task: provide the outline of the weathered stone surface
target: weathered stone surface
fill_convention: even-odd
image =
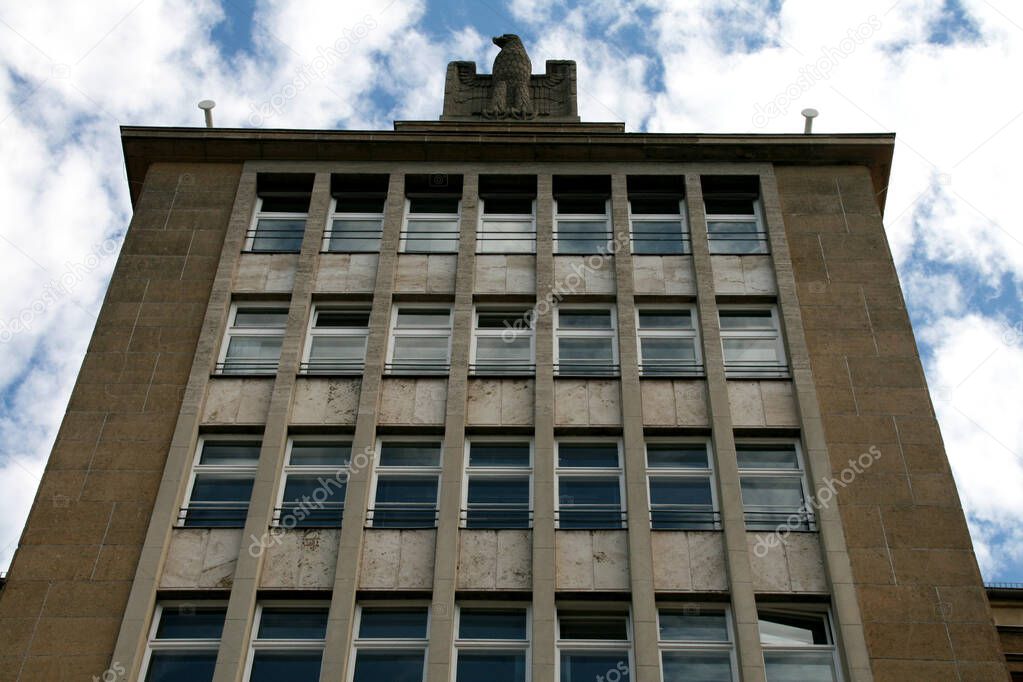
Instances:
[[[361,379],[340,378],[298,377],[295,386],[291,419],[293,424],[354,424],[358,409],[358,403],[361,384]]]
[[[680,295],[696,296],[696,287],[691,256],[633,256],[633,276],[635,293],[640,295],[655,294]]]
[[[293,288],[298,259],[298,254],[264,254],[244,253],[240,256],[235,276],[234,290],[238,292],[290,292]]]
[[[375,285],[378,254],[357,254],[323,253],[319,258],[314,285],[314,293],[339,293],[372,292]]]
[[[487,425],[499,426],[504,425],[528,425],[532,423],[534,410],[533,401],[534,381],[530,379],[469,379],[467,387],[467,424],[480,426]]]
[[[618,530],[560,530],[556,532],[557,589],[568,590],[629,590],[628,542],[627,532]]]
[[[240,549],[242,531],[238,529],[206,529],[180,528],[174,529],[161,575],[160,586],[167,589],[230,588],[233,582],[233,576]]]
[[[454,292],[457,256],[450,254],[399,254],[395,275],[395,291],[401,293],[420,293],[449,294]]]
[[[485,530],[463,529],[460,534],[458,569],[458,589],[473,590],[527,590],[531,588],[532,580],[531,557],[531,532],[527,530]]]
[[[213,377],[207,386],[207,394],[203,409],[203,424],[265,424],[273,383],[273,377],[241,378]]]
[[[359,585],[363,589],[432,589],[436,534],[436,530],[402,530],[366,529],[365,535]]]
[[[475,277],[474,292],[481,294],[535,294],[536,270],[535,255],[492,254],[478,254],[475,259]]]
[[[379,422],[389,424],[442,424],[445,416],[447,383],[446,379],[438,378],[421,379],[392,377],[383,379],[381,390]]]
[[[707,395],[706,381],[699,379],[680,379],[678,380],[642,380],[641,385],[641,395],[644,425],[652,426],[704,426],[708,424]]]
[[[577,294],[611,294],[615,292],[615,266],[613,257],[573,255],[555,256],[554,266],[555,290],[562,295]]]
[[[555,424],[561,425],[613,426],[621,424],[621,397],[619,383],[616,379],[584,379],[562,378],[555,381]]]
[[[339,529],[275,529],[268,535],[268,539],[260,586],[267,589],[329,589],[333,587],[340,535]]]
[[[728,393],[733,423],[737,426],[798,426],[798,418],[792,386],[790,381],[756,380],[728,380]]]
[[[699,592],[718,591],[728,591],[723,538],[720,532],[686,531],[653,531],[652,536],[654,587],[660,591],[695,591]]]

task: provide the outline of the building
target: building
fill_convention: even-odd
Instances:
[[[1013,682],[1023,681],[1023,584],[1015,583],[997,583],[989,585],[987,591],[995,622],[1005,657]]]
[[[625,133],[623,124],[578,121],[574,62],[551,62],[536,76],[515,36],[502,36],[492,78],[463,62],[450,65],[441,121],[397,123],[389,132],[124,127],[122,137],[134,215],[47,470],[0,600],[0,680],[445,680],[771,680],[1007,680],[1008,676],[881,222],[894,143],[893,135],[713,135]]]

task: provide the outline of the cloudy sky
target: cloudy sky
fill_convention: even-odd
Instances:
[[[118,125],[199,125],[198,99],[214,98],[218,126],[389,129],[394,119],[432,119],[440,113],[445,62],[473,58],[487,69],[496,51],[488,36],[509,32],[522,34],[536,66],[551,57],[578,60],[580,109],[584,119],[625,121],[630,132],[799,132],[802,107],[818,107],[817,132],[898,132],[886,224],[907,296],[942,428],[985,577],[988,581],[1023,581],[1023,430],[1019,416],[1023,394],[1023,230],[1014,202],[1022,196],[1013,155],[1023,149],[1023,4],[1012,0],[865,0],[837,3],[814,0],[424,0],[249,2],[242,0],[105,0],[99,4],[64,0],[0,0],[0,201],[6,208],[0,226],[0,256],[5,284],[0,297],[0,570],[9,564],[77,372],[130,214]]]

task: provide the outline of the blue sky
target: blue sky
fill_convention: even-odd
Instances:
[[[0,1],[0,155],[19,162],[4,164],[0,186],[7,219],[0,224],[0,250],[7,285],[0,298],[0,496],[8,513],[0,522],[0,568],[8,564],[68,398],[130,213],[117,125],[199,125],[198,99],[215,98],[218,126],[389,129],[393,119],[431,119],[439,115],[445,62],[473,58],[487,71],[495,51],[488,37],[512,31],[523,36],[537,70],[548,57],[578,60],[580,109],[584,119],[625,121],[630,132],[798,132],[802,107],[819,108],[818,132],[898,132],[886,221],[946,444],[986,579],[1023,582],[1023,429],[1018,415],[1023,381],[1023,232],[1018,221],[1016,151],[1023,147],[1023,94],[1007,77],[1023,67],[1023,7],[1009,0],[866,0],[856,3],[824,3],[808,0],[582,0],[554,3],[537,0],[224,1],[118,0],[93,6],[66,0]]]

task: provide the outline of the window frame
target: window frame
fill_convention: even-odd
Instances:
[[[791,531],[813,532],[817,530],[815,514],[811,507],[812,498],[806,461],[799,438],[735,438],[736,453],[743,446],[754,446],[777,447],[781,445],[792,445],[795,453],[798,469],[756,469],[744,468],[738,463],[738,453],[736,459],[741,500],[743,477],[799,479],[803,502],[799,510],[780,510],[776,512],[754,510],[754,513],[775,514],[779,520],[775,523],[766,517],[762,527],[751,525],[747,505],[743,499],[743,510],[744,522],[748,531],[755,532],[768,532],[783,526]],[[805,527],[791,527],[789,520],[795,515],[800,516]]]
[[[262,640],[257,637],[263,613],[264,607],[279,608],[311,609],[316,608],[329,610],[329,601],[268,599],[270,600],[258,600],[249,639],[248,651],[244,665],[244,674],[242,679],[246,682],[250,680],[257,651],[305,651],[318,650],[321,655],[321,674],[322,672],[322,660],[326,647],[326,632],[323,640],[293,639]]]
[[[468,515],[470,511],[468,500],[469,484],[472,477],[495,479],[521,478],[524,474],[528,480],[528,493],[527,523],[524,527],[500,526],[495,528],[500,529],[508,528],[517,529],[533,529],[533,513],[535,506],[534,470],[535,464],[535,443],[532,436],[466,436],[464,447],[463,481],[460,502],[460,527],[472,529],[488,529],[488,526],[468,526]],[[472,467],[470,455],[473,440],[482,443],[528,443],[529,459],[528,467]]]
[[[174,527],[181,528],[244,528],[251,504],[251,496],[244,509],[246,518],[242,519],[240,525],[214,525],[210,526],[201,524],[188,525],[188,513],[192,501],[191,497],[198,475],[207,475],[214,478],[236,477],[241,473],[251,473],[254,485],[257,474],[262,445],[262,437],[249,434],[201,434],[198,438],[189,471],[189,477]],[[254,463],[246,466],[221,464],[200,464],[205,443],[217,441],[240,442],[250,442],[258,444],[260,450]]]
[[[303,346],[302,361],[300,365],[300,374],[307,375],[326,375],[343,376],[352,375],[361,376],[364,372],[370,329],[369,316],[371,312],[369,305],[352,305],[321,303],[314,303],[310,313]],[[313,366],[311,356],[313,344],[317,337],[363,337],[365,341],[361,363],[345,366],[335,366],[327,365],[319,369]],[[367,316],[367,327],[318,328],[316,324],[320,312],[365,312]]]
[[[767,255],[771,253],[769,236],[766,227],[759,191],[752,199],[753,215],[745,214],[711,214],[706,209],[706,196],[719,196],[714,194],[704,194],[705,221],[710,255],[725,255],[732,256],[755,255]],[[755,222],[757,232],[751,233],[750,239],[732,238],[715,238],[714,234],[722,234],[711,232],[709,225],[712,222],[739,223]],[[759,250],[747,252],[715,251],[714,244],[726,244],[734,242],[756,242]]]
[[[428,304],[424,303],[396,303],[391,306],[386,353],[385,374],[392,375],[400,374],[415,375],[445,375],[450,372],[454,318],[453,304],[449,303]],[[398,337],[424,337],[439,336],[439,327],[399,329],[397,324],[400,311],[429,311],[447,310],[448,316],[446,357],[444,363],[429,363],[425,362],[411,363],[396,363],[394,357]]]
[[[463,651],[481,651],[488,652],[497,651],[524,652],[526,661],[524,682],[531,682],[533,628],[532,623],[532,607],[530,602],[461,600],[457,602],[453,634],[453,652],[451,668],[453,682],[458,682],[458,656]],[[463,639],[459,637],[462,608],[472,611],[482,611],[486,610],[499,611],[521,610],[525,612],[526,634],[525,640]]]
[[[338,200],[336,196],[332,196],[320,250],[321,253],[353,254],[380,254],[385,216],[387,198],[384,196],[384,210],[378,213],[337,211]],[[344,219],[365,221],[372,220],[379,221],[379,230],[376,237],[362,236],[354,238],[364,240],[375,239],[377,243],[376,249],[331,249],[331,245],[335,238],[333,226],[335,221]],[[361,235],[370,231],[355,231]]]
[[[552,334],[554,346],[552,359],[553,359],[554,376],[571,377],[615,377],[620,375],[619,328],[616,306],[612,304],[597,303],[593,304],[583,304],[573,303],[553,306]],[[587,371],[576,369],[563,370],[561,366],[560,355],[560,342],[561,338],[611,338],[611,347],[612,361],[606,370],[601,371],[602,365],[591,365],[598,371]],[[560,329],[562,310],[573,311],[594,311],[609,312],[610,329]]]
[[[178,599],[157,600],[148,632],[145,650],[141,664],[138,680],[142,681],[146,680],[152,660],[153,653],[163,651],[209,651],[218,652],[223,637],[217,639],[203,638],[157,640],[156,636],[165,607],[196,606],[200,609],[217,608],[224,608],[226,624],[226,616],[227,602],[223,600],[202,601],[198,606],[195,600]]]
[[[554,459],[554,504],[555,530],[627,530],[629,520],[627,514],[628,503],[625,479],[624,446],[622,437],[599,437],[570,436],[555,438]],[[560,483],[562,478],[610,478],[617,477],[619,489],[619,504],[618,517],[620,521],[618,526],[604,525],[576,526],[562,528],[561,513],[562,509]],[[577,444],[606,444],[613,443],[617,446],[618,467],[561,467],[560,462],[560,447],[562,443]]]
[[[411,208],[412,199],[429,197],[410,196],[406,195],[404,206],[402,228],[399,238],[398,254],[417,254],[424,255],[457,254],[459,250],[461,238],[461,213],[463,197],[459,197],[455,213],[412,213]],[[417,237],[410,240],[409,223],[413,221],[448,223],[454,220],[454,230],[443,232],[434,231],[421,233],[416,235],[434,234],[451,235],[429,238],[435,241],[445,241],[451,243],[451,250],[422,250],[409,247],[409,241],[419,241],[423,237]]]
[[[679,305],[665,304],[641,304],[635,306],[635,321],[638,367],[640,377],[668,378],[673,377],[704,377],[706,372],[702,345],[701,330],[696,303],[684,303]],[[694,349],[695,361],[690,370],[681,364],[659,371],[644,367],[642,342],[644,338],[692,339]],[[642,329],[640,313],[650,311],[680,311],[682,310],[689,312],[692,325],[690,330],[674,329]]]
[[[736,647],[736,633],[730,605],[726,603],[713,603],[663,602],[657,604],[656,624],[658,635],[658,653],[661,677],[664,678],[664,664],[663,653],[668,652],[690,652],[695,653],[718,652],[727,652],[729,656],[731,673],[731,682],[738,682],[739,668]],[[728,641],[720,642],[705,642],[697,640],[666,640],[661,637],[661,624],[662,612],[683,612],[692,608],[710,610],[723,613],[725,620]]]
[[[340,528],[345,504],[347,500],[347,489],[349,481],[352,452],[352,434],[342,435],[289,435],[286,443],[284,460],[275,498],[276,502],[270,527],[290,529]],[[284,515],[284,497],[289,475],[294,474],[302,475],[333,476],[338,481],[343,471],[346,498],[342,500],[336,525],[315,524],[305,524],[301,523],[290,525],[283,523],[281,519]],[[339,466],[329,465],[296,465],[291,463],[293,447],[296,442],[329,442],[348,441],[349,451],[347,462]]]
[[[472,327],[470,341],[470,376],[494,375],[499,376],[531,376],[535,374],[536,366],[536,351],[535,314],[531,314],[534,306],[495,305],[475,304],[472,310]],[[478,356],[478,342],[480,338],[504,338],[504,334],[509,331],[517,338],[528,335],[529,343],[529,363],[517,363],[504,370],[494,366],[496,363],[480,363]],[[528,324],[522,329],[482,329],[479,325],[480,314],[508,312],[520,312],[524,312],[522,319]]]
[[[646,475],[646,490],[652,531],[690,531],[695,530],[712,531],[721,530],[720,503],[718,496],[713,447],[711,440],[705,437],[649,437],[644,439],[644,467]],[[700,478],[707,478],[711,496],[711,507],[709,511],[710,521],[704,522],[699,521],[681,525],[656,527],[654,523],[654,513],[658,510],[652,501],[651,484],[653,478],[689,479]],[[678,467],[650,467],[649,462],[649,445],[703,445],[707,456],[707,469],[689,469]]]
[[[625,648],[628,656],[628,672],[621,675],[622,679],[632,679],[635,668],[635,658],[634,645],[635,635],[632,623],[632,607],[624,604],[620,606],[603,603],[581,603],[568,605],[556,605],[555,622],[555,662],[554,679],[561,680],[561,654],[565,651],[599,651],[611,648]],[[622,613],[625,619],[627,640],[575,640],[562,638],[561,617],[562,613],[603,615]]]
[[[358,655],[360,650],[386,651],[390,650],[413,651],[423,651],[423,674],[421,682],[426,682],[429,668],[428,662],[430,637],[429,637],[433,614],[429,603],[413,600],[377,601],[370,600],[357,602],[353,626],[346,682],[354,682]],[[420,608],[426,610],[426,636],[421,639],[403,638],[383,639],[361,638],[360,634],[363,612],[365,608],[381,610],[411,608]]]
[[[232,301],[229,311],[226,325],[213,374],[217,376],[271,376],[276,374],[280,367],[280,349],[276,361],[270,362],[249,363],[249,367],[232,368],[232,362],[227,358],[231,341],[234,337],[259,336],[280,337],[282,348],[290,315],[290,302],[258,301]],[[235,322],[239,309],[260,309],[260,308],[285,310],[284,326],[278,327],[238,327]]]
[[[775,604],[757,604],[758,632],[766,674],[767,657],[769,653],[786,653],[827,652],[831,653],[832,668],[834,675],[833,682],[843,682],[844,678],[837,642],[836,632],[832,610],[828,605],[809,605]],[[829,643],[825,645],[814,644],[810,645],[779,645],[765,644],[760,633],[759,626],[761,619],[761,613],[769,613],[807,617],[818,616],[823,619]]]
[[[531,201],[531,212],[528,216],[531,227],[531,231],[524,236],[507,239],[490,238],[486,237],[491,232],[485,228],[488,222],[506,223],[511,222],[525,222],[526,214],[514,214],[504,213],[487,215],[485,209],[487,198],[481,195],[476,235],[476,253],[482,255],[532,255],[536,253],[537,230],[536,209],[537,201],[535,196]],[[488,241],[510,242],[508,241],[529,242],[529,250],[486,250],[483,245]],[[523,234],[515,231],[515,233],[493,233],[496,234]]]
[[[603,214],[560,213],[558,196],[553,196],[553,229],[552,238],[554,255],[574,255],[581,256],[604,255],[614,255],[614,235],[612,223],[611,204],[611,197],[600,192],[592,193],[577,193],[584,196],[600,196],[605,197],[605,206]],[[601,234],[605,235],[603,239],[603,245],[595,250],[575,251],[576,250],[566,251],[561,246],[561,241],[596,241],[602,238],[599,235],[595,236],[563,239],[559,238],[561,222],[595,222],[602,219],[605,224],[605,229]],[[570,232],[566,234],[585,234]],[[571,196],[571,192],[566,196]]]
[[[299,213],[262,211],[264,198],[257,195],[253,213],[249,228],[246,232],[246,236],[243,248],[243,253],[266,254],[299,254],[308,228],[309,211]],[[258,224],[261,219],[272,220],[291,220],[296,221],[300,220],[304,223],[298,248],[294,250],[282,249],[252,250],[259,235]],[[270,239],[285,239],[279,237],[263,237]]]
[[[790,374],[784,333],[778,308],[775,303],[743,304],[719,304],[718,309],[719,332],[721,340],[722,358],[727,378],[789,378]],[[734,360],[729,362],[724,342],[730,339],[773,340],[777,362],[771,363],[736,365]],[[725,330],[721,325],[722,313],[760,312],[765,310],[771,312],[772,329],[732,330]]]
[[[439,514],[442,492],[444,456],[443,436],[381,436],[376,439],[375,445],[374,463],[371,474],[369,502],[372,506],[368,509],[364,528],[379,528],[399,530],[427,530],[437,528],[439,520]],[[414,477],[436,476],[436,491],[433,520],[430,525],[377,525],[376,516],[378,485],[382,468],[385,476]],[[385,443],[437,444],[439,453],[438,464],[434,466],[415,466],[385,467],[381,466],[382,449]]]
[[[679,199],[679,212],[675,214],[634,214],[632,208],[632,196],[655,195],[669,196],[667,193],[649,192],[651,193],[636,192],[628,195],[628,205],[630,253],[636,256],[692,256],[691,231],[686,198],[683,194]],[[680,222],[679,241],[681,245],[681,252],[660,253],[644,252],[637,251],[636,244],[636,235],[635,224],[646,222],[667,222],[676,220]],[[651,241],[671,241],[665,239]]]

